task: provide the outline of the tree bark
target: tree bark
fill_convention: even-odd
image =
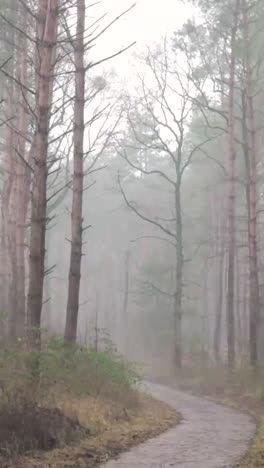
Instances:
[[[245,54],[245,77],[246,99],[246,121],[247,131],[248,153],[248,169],[247,174],[248,196],[248,237],[249,259],[249,337],[250,363],[253,368],[257,367],[258,357],[257,343],[258,339],[257,333],[258,329],[260,301],[259,300],[259,287],[257,249],[257,181],[256,164],[255,117],[254,112],[253,87],[252,67],[250,61],[250,50],[248,25],[249,23],[247,1],[243,0],[243,23]]]
[[[16,298],[16,276],[15,253],[15,200],[16,178],[16,171],[14,149],[14,140],[15,134],[13,126],[13,122],[15,111],[15,86],[11,83],[8,94],[8,117],[9,123],[6,129],[5,166],[5,175],[2,196],[2,248],[3,262],[2,266],[3,270],[2,274],[3,284],[2,282],[3,292],[3,310],[8,313],[8,334],[11,339],[15,337]]]
[[[124,286],[124,291],[123,302],[122,315],[123,315],[122,319],[124,327],[124,337],[125,341],[124,345],[124,349],[126,353],[126,356],[128,356],[130,347],[129,344],[129,332],[128,328],[129,326],[127,313],[128,309],[129,295],[129,281],[130,265],[131,251],[127,249],[125,256],[125,265]]]
[[[243,296],[242,319],[243,339],[244,340],[246,340],[249,334],[249,324],[248,299],[248,284],[247,269],[246,267],[244,272],[243,291]]]
[[[8,238],[8,221],[10,197],[11,193],[13,180],[12,167],[12,136],[13,132],[11,127],[7,126],[6,130],[5,141],[4,170],[4,179],[2,193],[1,218],[1,252],[2,256],[1,269],[1,307],[2,311],[7,312],[8,310],[8,292],[11,273],[11,267],[9,255]],[[7,117],[9,121],[12,117],[12,84],[9,90],[7,102],[8,104],[8,112]]]
[[[226,218],[226,208],[223,203],[221,203],[219,195],[216,190],[212,205],[212,224],[215,228],[214,250],[213,254],[215,258],[215,291],[216,295],[214,324],[213,341],[213,347],[214,357],[216,364],[220,364],[221,360],[221,345],[222,331],[223,309],[223,298],[224,276],[225,245],[224,231]]]
[[[45,251],[46,214],[47,202],[46,198],[47,188],[47,170],[48,142],[52,88],[50,84],[53,78],[55,64],[53,58],[53,50],[56,45],[57,39],[57,20],[59,0],[39,0],[38,25],[45,25],[43,31],[42,38],[38,37],[39,57],[37,80],[36,131],[34,142],[34,169],[32,193],[31,228],[29,255],[30,253],[29,267],[29,274],[28,311],[27,315],[29,331],[29,341],[32,346],[39,346],[40,342],[40,331],[43,294]]]
[[[27,177],[26,154],[26,142],[29,119],[28,113],[26,107],[27,93],[26,88],[28,83],[27,74],[27,58],[28,40],[23,34],[21,40],[21,56],[19,66],[19,81],[25,90],[20,97],[18,115],[18,129],[16,163],[17,171],[16,176],[17,180],[16,203],[16,260],[17,282],[17,299],[16,322],[16,336],[23,336],[25,327],[25,243],[26,227],[27,201],[29,189]],[[23,30],[27,30],[27,13],[25,8],[21,4],[21,11]]]
[[[236,276],[235,274],[236,280],[236,319],[237,339],[237,343],[240,361],[242,357],[243,347],[242,349],[243,335],[242,329],[241,308],[241,303],[242,305],[240,286],[241,277],[240,272],[240,263],[239,252],[237,248],[236,257]]]
[[[225,256],[223,247],[223,243],[220,248],[219,256],[218,261],[217,287],[217,293],[216,312],[214,332],[214,342],[213,342],[215,362],[220,365],[221,359],[221,354],[220,350],[221,346],[221,333],[222,327],[223,305],[223,284],[224,264],[224,260]]]
[[[227,337],[228,359],[228,367],[232,369],[235,364],[235,325],[234,302],[234,283],[235,261],[235,199],[236,195],[235,188],[235,153],[234,132],[235,128],[234,115],[234,96],[235,74],[236,63],[235,54],[235,49],[238,24],[238,19],[240,4],[240,0],[236,0],[235,7],[233,25],[231,35],[231,55],[229,71],[229,85],[228,108],[228,131],[227,135],[228,139],[228,214],[228,268],[227,291]]]
[[[182,369],[182,307],[183,285],[184,256],[183,245],[182,219],[181,196],[181,177],[178,172],[177,178],[177,182],[175,190],[175,202],[176,224],[176,286],[174,298],[174,320],[175,332],[174,355],[176,369]]]
[[[210,345],[210,334],[208,325],[209,323],[209,271],[210,267],[208,258],[206,258],[204,267],[203,276],[203,303],[202,322],[202,326],[201,335],[202,339],[201,350],[202,354],[200,364],[203,365],[207,365],[208,352]]]
[[[17,174],[16,159],[15,155],[14,148],[12,148],[12,176],[13,180],[12,185],[12,190],[10,196],[10,201],[8,218],[9,222],[8,231],[8,247],[10,259],[11,271],[10,269],[11,275],[9,283],[9,296],[8,300],[9,314],[9,338],[16,338],[17,320],[17,307],[18,303],[17,298],[17,276],[16,238],[16,229],[17,225],[16,220],[16,211],[17,189]],[[13,139],[12,145],[13,147],[15,143]]]
[[[1,214],[2,219],[1,228],[1,253],[2,257],[1,266],[1,311],[8,315],[8,335],[14,337],[13,322],[12,318],[15,313],[16,307],[15,301],[16,297],[15,291],[16,283],[14,276],[16,272],[14,264],[15,256],[15,249],[13,244],[15,232],[14,227],[15,222],[14,215],[14,193],[16,181],[15,176],[16,171],[14,150],[16,113],[15,107],[16,103],[16,87],[12,78],[6,88],[6,124],[5,141],[4,164],[4,177],[2,193]],[[8,43],[14,45],[16,41],[16,36],[14,28],[9,28],[7,36]],[[16,58],[12,55],[9,72],[11,77],[14,76],[16,68]],[[16,22],[16,12],[14,8],[12,11],[12,21]],[[12,1],[10,7],[15,7]]]
[[[82,246],[82,235],[83,231],[82,222],[83,187],[84,171],[84,118],[85,96],[85,77],[84,54],[85,13],[85,0],[77,0],[77,22],[76,37],[74,49],[75,63],[75,92],[74,115],[74,130],[73,134],[74,154],[73,193],[71,216],[71,250],[68,289],[68,295],[65,334],[65,339],[72,342],[76,342],[78,320],[79,304],[79,296],[81,272]]]

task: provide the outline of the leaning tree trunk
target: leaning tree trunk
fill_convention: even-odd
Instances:
[[[234,97],[235,75],[236,60],[235,59],[235,49],[238,24],[238,17],[240,5],[240,0],[236,0],[236,5],[234,15],[234,22],[231,34],[231,58],[229,72],[229,85],[228,108],[228,163],[227,167],[228,173],[228,267],[227,290],[227,337],[228,359],[228,367],[233,368],[235,364],[235,325],[234,302],[234,295],[235,283],[234,279],[235,269],[235,252],[236,248],[235,241],[235,200],[236,196],[235,187],[235,153],[234,132],[235,128],[234,115]]]
[[[74,130],[73,134],[74,152],[73,196],[72,202],[71,221],[71,249],[69,274],[68,295],[65,331],[65,340],[76,342],[79,305],[79,296],[81,272],[82,246],[82,215],[83,193],[84,163],[84,118],[85,96],[85,77],[84,54],[85,13],[85,0],[77,0],[77,23],[76,38],[74,47],[75,51],[75,92],[74,115]]]
[[[258,263],[257,254],[257,182],[256,163],[255,118],[254,114],[253,87],[252,67],[250,63],[249,38],[248,25],[249,21],[248,16],[248,8],[246,0],[243,0],[244,44],[245,42],[245,71],[246,105],[246,121],[248,149],[247,181],[248,189],[248,237],[249,259],[249,336],[250,358],[250,363],[255,369],[258,360],[257,345],[257,333],[259,321],[259,310],[260,306],[259,293]]]
[[[43,37],[38,37],[39,58],[37,80],[36,125],[36,130],[34,142],[34,160],[35,164],[32,185],[31,231],[29,252],[30,256],[29,265],[29,274],[28,311],[27,315],[29,331],[29,338],[31,345],[38,346],[40,342],[40,332],[43,295],[45,253],[46,215],[47,171],[48,141],[51,101],[51,95],[52,91],[50,83],[53,78],[55,65],[53,58],[53,51],[57,41],[57,19],[59,0],[39,0],[38,23],[41,25],[45,24]]]

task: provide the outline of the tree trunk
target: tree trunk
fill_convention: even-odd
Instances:
[[[16,259],[17,281],[17,299],[16,322],[16,335],[21,337],[24,333],[25,323],[25,243],[26,227],[27,201],[29,189],[27,177],[26,154],[26,142],[29,118],[26,106],[27,93],[26,88],[28,83],[27,76],[27,52],[28,40],[23,34],[21,40],[21,57],[19,67],[19,81],[25,90],[20,97],[20,101],[18,123],[18,135],[16,161],[17,172],[16,213]],[[22,4],[21,9],[21,13],[23,24],[23,29],[27,30],[27,13]]]
[[[259,318],[259,285],[258,270],[257,247],[257,185],[256,162],[255,121],[254,111],[252,67],[250,63],[250,50],[248,26],[249,20],[247,10],[248,6],[246,0],[243,0],[243,10],[245,58],[246,111],[247,136],[248,146],[248,200],[248,212],[249,216],[248,225],[249,268],[249,336],[250,358],[250,364],[255,368],[258,362],[257,343],[258,339],[257,334]]]
[[[16,313],[16,276],[15,253],[15,203],[16,171],[14,149],[14,138],[15,134],[13,126],[10,122],[13,122],[15,111],[14,103],[15,101],[15,92],[14,85],[11,83],[8,96],[8,119],[10,119],[9,125],[7,125],[6,134],[5,161],[5,174],[2,197],[2,238],[3,272],[2,276],[3,282],[3,303],[4,311],[8,313],[8,334],[10,338],[15,338],[15,329],[16,323],[15,319]]]
[[[51,100],[51,96],[52,90],[50,84],[53,77],[55,64],[53,60],[53,50],[56,45],[57,37],[57,19],[59,0],[39,0],[38,24],[45,24],[43,37],[38,38],[39,55],[39,59],[37,80],[36,131],[34,143],[34,159],[35,163],[33,176],[31,222],[29,273],[28,312],[27,316],[29,329],[29,339],[32,346],[39,346],[40,342],[40,332],[43,295],[45,252],[46,212],[47,172],[48,141]]]
[[[240,5],[240,0],[236,0],[233,25],[231,35],[231,58],[229,72],[229,86],[228,109],[228,167],[227,165],[228,173],[228,246],[228,268],[227,291],[227,336],[228,358],[228,367],[233,368],[235,364],[235,325],[234,302],[234,283],[235,261],[235,199],[236,195],[235,188],[235,154],[234,131],[234,96],[235,74],[236,61],[235,58],[235,49],[238,24],[238,17]]]
[[[13,97],[13,117],[11,125],[14,129],[12,137],[12,165],[13,179],[12,190],[10,198],[9,225],[9,250],[12,268],[12,281],[11,281],[9,305],[10,309],[9,336],[13,338],[23,335],[25,314],[25,289],[23,286],[25,278],[24,267],[24,246],[23,235],[25,222],[23,221],[24,217],[23,194],[25,190],[24,181],[24,171],[25,145],[28,117],[25,111],[25,103],[26,95],[20,92],[19,86],[26,85],[27,50],[26,49],[27,39],[23,36],[18,35],[16,40],[21,42],[21,50],[18,51],[15,66],[15,81]],[[18,10],[18,19],[22,15],[22,11]],[[23,15],[24,23],[27,17]],[[26,30],[26,23],[24,25],[24,30]]]
[[[213,254],[215,258],[215,270],[216,274],[215,279],[216,283],[215,284],[216,299],[215,306],[215,316],[213,338],[213,345],[214,357],[216,364],[220,364],[221,360],[221,343],[222,331],[223,309],[223,299],[224,277],[225,244],[224,231],[226,219],[226,207],[221,203],[219,195],[216,192],[212,207],[212,223],[215,228],[215,248]]]
[[[42,314],[42,323],[46,331],[46,332],[50,332],[52,329],[52,312],[51,289],[51,282],[50,275],[51,271],[48,272],[50,273],[46,275],[44,283],[45,305],[44,310]],[[49,251],[51,246],[51,238],[50,231],[48,228],[46,231],[46,249],[47,253],[46,258],[47,270],[51,269],[53,267],[52,266],[49,261],[50,259],[49,255]]]
[[[6,116],[7,120],[5,136],[4,169],[4,177],[2,193],[1,210],[2,223],[1,224],[1,248],[2,246],[1,255],[1,308],[4,313],[8,315],[8,332],[9,336],[14,336],[13,316],[16,308],[15,299],[16,298],[15,291],[16,284],[14,276],[15,271],[14,262],[15,258],[14,256],[15,250],[13,244],[15,231],[13,229],[15,221],[14,216],[14,203],[15,175],[16,168],[15,165],[14,144],[15,138],[15,120],[16,113],[15,109],[16,101],[16,88],[13,79],[11,78],[6,88]],[[9,28],[8,37],[9,44],[15,44],[15,33],[14,28]],[[9,72],[11,77],[14,75],[16,62],[14,56],[12,55]],[[17,19],[15,9],[12,12],[12,19],[15,23]],[[14,7],[14,3],[11,1],[11,7]]]
[[[208,326],[209,322],[209,267],[209,261],[206,257],[204,266],[203,277],[203,301],[202,324],[202,331],[201,329],[202,344],[201,348],[202,354],[200,364],[202,366],[207,364],[208,351],[210,346],[210,334]]]
[[[73,195],[71,217],[71,248],[68,291],[68,295],[65,334],[65,339],[72,342],[76,341],[79,305],[79,296],[81,272],[82,244],[82,234],[83,230],[82,225],[83,184],[84,172],[83,165],[84,167],[84,117],[85,95],[85,78],[84,55],[85,12],[85,0],[77,0],[77,25],[75,45],[75,92],[74,115],[74,131],[73,135],[74,153]]]
[[[183,245],[182,220],[181,197],[181,177],[178,173],[177,178],[178,182],[176,186],[175,193],[175,201],[176,223],[176,286],[174,298],[174,320],[175,332],[174,355],[176,369],[182,369],[182,330],[181,332],[182,324],[182,307],[183,285],[184,256]]]
[[[241,279],[240,274],[240,265],[239,252],[237,248],[236,257],[236,309],[236,320],[237,338],[237,342],[240,361],[242,358],[242,354],[243,350],[242,346],[243,338],[241,312],[241,305],[242,303],[240,289],[240,283]]]
[[[129,298],[129,271],[131,254],[130,250],[126,250],[125,261],[125,266],[124,287],[124,292],[123,303],[122,314],[123,330],[125,342],[124,345],[124,349],[126,353],[126,357],[127,355],[128,357],[130,345],[129,347],[130,336],[129,331],[129,326],[127,314]]]
[[[241,315],[242,330],[243,344],[248,339],[249,333],[249,325],[248,300],[248,270],[247,265],[244,265],[243,272],[243,284],[242,282],[243,287],[242,300],[241,310],[242,314]]]
[[[17,225],[16,220],[16,211],[17,189],[17,174],[16,159],[14,149],[12,151],[12,176],[13,178],[11,195],[10,196],[9,216],[8,237],[8,247],[10,259],[11,269],[11,275],[9,283],[9,296],[8,300],[9,312],[9,338],[16,338],[17,334],[17,307],[18,303],[17,298],[17,269],[16,246],[16,229]],[[12,145],[13,147],[15,143],[13,139]]]
[[[221,359],[221,350],[220,352],[221,344],[221,334],[222,326],[223,304],[223,285],[224,263],[225,254],[224,252],[223,243],[220,248],[218,263],[217,293],[216,312],[214,332],[214,355],[216,363],[220,365]]]

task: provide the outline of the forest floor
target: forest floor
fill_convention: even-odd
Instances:
[[[72,421],[78,421],[79,427],[84,428],[83,432],[79,431],[79,438],[66,446],[48,451],[34,451],[30,454],[14,457],[0,456],[0,468],[89,468],[97,466],[116,456],[122,452],[150,438],[158,435],[177,424],[180,420],[179,414],[166,403],[158,401],[147,395],[139,395],[137,403],[126,410],[117,402],[100,398],[85,397],[79,398],[66,397],[61,399],[56,410]],[[50,425],[55,424],[51,418]]]
[[[0,468],[92,468],[101,464],[134,446],[150,438],[158,435],[179,423],[180,416],[176,409],[164,402],[158,401],[144,392],[139,372],[135,364],[129,362],[117,352],[111,342],[107,342],[104,350],[97,350],[77,344],[67,343],[60,337],[43,337],[41,350],[32,351],[23,340],[7,345],[0,346]]]
[[[24,428],[30,423],[31,436],[38,434],[39,451],[35,448],[23,454],[4,453],[3,438],[8,439],[9,425],[0,413],[0,468],[90,468],[98,466],[109,468],[159,468],[164,467],[199,468],[228,468],[241,466],[240,461],[245,454],[254,435],[256,426],[253,418],[230,407],[178,390],[174,381],[169,386],[151,383],[141,390],[148,391],[143,393],[131,392],[125,406],[117,399],[108,399],[101,395],[93,396],[77,396],[61,395],[54,405],[23,408],[23,417],[17,416],[10,423],[15,424],[17,440],[21,440]],[[63,443],[58,448],[58,443],[61,436]],[[50,449],[56,441],[56,448]],[[260,466],[247,464],[247,467]],[[26,438],[22,444],[28,443]],[[47,431],[42,435],[46,426]]]
[[[162,382],[190,392],[195,395],[208,398],[241,411],[250,415],[255,420],[257,429],[253,438],[249,449],[242,461],[235,466],[242,468],[264,468],[264,377],[260,374],[256,374],[248,369],[239,369],[231,375],[226,371],[222,369],[197,369],[194,371],[191,370],[176,379],[161,379]]]

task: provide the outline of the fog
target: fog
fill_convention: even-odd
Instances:
[[[2,236],[2,257],[8,259],[9,271],[4,269],[2,291],[7,283],[11,293],[4,308],[9,308],[12,286],[16,285],[13,251],[12,230],[24,226],[24,232],[17,245],[23,245],[22,266],[25,270],[23,299],[25,311],[38,282],[34,285],[34,255],[43,256],[41,248],[31,249],[38,232],[32,229],[42,217],[35,213],[38,183],[47,182],[42,214],[46,213],[44,291],[38,315],[42,326],[49,334],[63,335],[69,301],[69,275],[79,279],[79,273],[73,273],[71,261],[77,249],[81,266],[80,292],[74,314],[78,319],[77,338],[79,342],[101,349],[109,341],[130,360],[141,363],[147,373],[170,375],[178,367],[228,361],[229,365],[249,359],[252,365],[262,358],[261,334],[262,320],[262,261],[263,175],[262,144],[263,114],[261,110],[263,98],[263,34],[258,27],[263,8],[258,1],[248,18],[226,1],[222,6],[209,2],[152,2],[141,0],[134,6],[129,2],[113,1],[87,5],[84,53],[84,123],[78,123],[80,97],[75,100],[78,84],[73,78],[81,71],[76,64],[76,51],[68,37],[78,40],[75,5],[71,5],[60,13],[57,30],[58,62],[50,62],[53,91],[49,97],[47,153],[46,157],[47,179],[37,176],[34,168],[42,167],[34,153],[39,127],[35,118],[34,96],[38,96],[38,88],[32,85],[34,48],[30,41],[25,57],[14,64],[2,47],[2,95]],[[26,205],[24,221],[12,218],[17,206],[11,195],[12,162],[8,155],[12,147],[35,175],[24,180],[34,208]],[[76,129],[84,128],[82,151],[84,187],[78,190],[77,149]],[[12,53],[10,15],[15,14],[6,6],[5,19],[7,50]],[[26,129],[15,117],[17,98],[27,117]],[[72,199],[76,193],[80,195],[81,217],[75,213]],[[24,144],[17,148],[14,136],[23,134]],[[34,24],[31,16],[28,20],[29,34],[33,34]],[[27,79],[24,83],[21,68],[25,59]],[[18,182],[14,198],[23,192]],[[79,236],[74,248],[74,232]],[[29,158],[33,147],[33,163]],[[25,98],[21,89],[31,96]]]

